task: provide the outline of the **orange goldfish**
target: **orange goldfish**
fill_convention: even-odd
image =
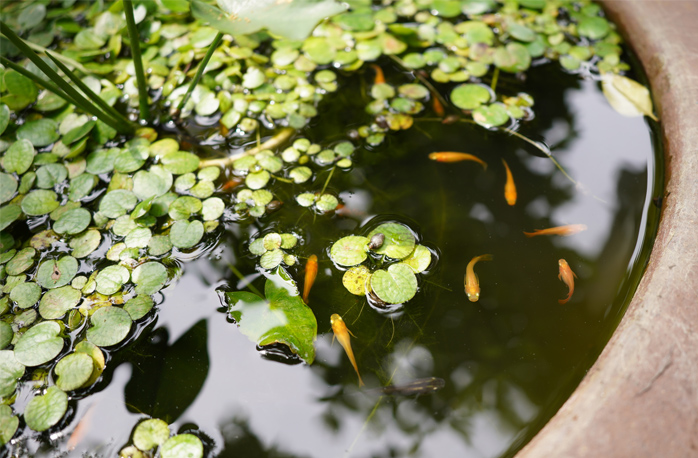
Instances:
[[[513,176],[510,170],[508,165],[504,159],[501,159],[504,165],[506,170],[507,180],[505,186],[505,190],[504,195],[507,202],[510,206],[515,205],[517,199],[517,195],[516,188],[514,183]]]
[[[482,165],[486,171],[487,165],[484,161],[477,157],[471,154],[458,152],[434,152],[429,154],[429,158],[436,161],[449,163],[454,162],[466,161],[467,160],[476,162]]]
[[[479,300],[480,290],[478,277],[474,272],[474,265],[479,261],[489,261],[493,260],[493,256],[489,254],[474,257],[468,264],[466,270],[466,274],[464,278],[465,290],[468,297],[471,302],[476,302]]]
[[[569,236],[585,230],[587,229],[587,226],[583,224],[574,224],[572,225],[566,225],[543,229],[538,229],[531,232],[523,232],[528,238],[540,235],[552,235]]]
[[[370,65],[374,70],[375,71],[374,84],[379,84],[384,83],[386,82],[383,71],[382,71],[381,67],[375,64]]]
[[[82,419],[80,420],[71,434],[68,441],[65,448],[69,451],[73,451],[76,447],[82,440],[87,430],[91,425],[91,419],[92,413],[96,404],[92,404],[85,413]]]
[[[356,372],[359,379],[359,386],[365,386],[361,378],[358,368],[351,346],[349,334],[353,335],[348,329],[341,316],[337,314],[333,314],[331,317],[331,325],[334,333],[334,337],[336,337],[340,344],[344,349],[352,364]]]
[[[433,110],[438,117],[443,118],[445,115],[445,110],[442,104],[437,96],[433,96],[432,101],[432,106]]]
[[[317,275],[318,269],[318,263],[316,255],[311,255],[308,259],[305,270],[305,276],[303,294],[303,300],[307,305],[309,293],[313,285]]]
[[[560,304],[564,304],[568,302],[571,298],[574,292],[574,278],[576,278],[576,274],[572,271],[565,259],[560,259],[558,263],[559,265],[559,273],[558,278],[564,282],[569,288],[569,293],[567,297],[558,301]]]

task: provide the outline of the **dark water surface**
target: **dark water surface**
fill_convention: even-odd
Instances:
[[[260,351],[228,320],[217,290],[244,289],[227,265],[231,262],[260,289],[263,283],[245,252],[246,237],[258,231],[257,225],[229,223],[217,247],[209,247],[201,258],[182,257],[182,278],[166,290],[156,317],[145,324],[138,339],[110,355],[104,379],[78,404],[68,433],[90,408],[91,418],[85,437],[73,455],[114,456],[127,444],[133,427],[146,414],[167,420],[177,432],[195,432],[203,439],[210,457],[509,457],[543,426],[576,387],[615,329],[643,268],[659,212],[652,203],[657,176],[651,133],[642,118],[623,118],[611,109],[594,82],[582,81],[546,66],[534,70],[526,90],[536,98],[536,119],[525,125],[521,133],[546,141],[563,167],[585,187],[579,191],[545,158],[534,156],[522,140],[462,123],[447,125],[419,120],[410,131],[393,135],[376,151],[358,151],[352,172],[334,174],[328,189],[341,193],[347,217],[316,216],[294,204],[292,194],[280,195],[287,204],[267,220],[280,231],[296,230],[305,236],[300,258],[318,254],[321,269],[309,300],[318,322],[317,360],[310,366],[285,360],[280,350]],[[386,219],[402,222],[416,230],[422,243],[439,253],[438,260],[420,280],[420,291],[398,314],[386,315],[371,308],[364,298],[351,295],[341,286],[341,273],[330,261],[326,251],[341,235],[366,233]],[[351,119],[342,100],[352,104],[349,89],[322,108],[312,141],[341,140]],[[374,388],[422,377],[437,377],[446,381],[443,389],[418,397],[383,396]],[[367,388],[358,388],[356,375],[340,344],[331,345],[330,317],[338,312],[356,336],[351,342]],[[463,290],[464,269],[472,256],[493,253],[494,261],[476,265],[482,291],[479,302],[470,303]],[[463,151],[478,155],[489,163],[487,171],[473,162],[447,164],[430,161],[426,156],[432,151]],[[588,230],[573,236],[525,238],[522,231],[565,224],[587,224]],[[557,278],[559,258],[565,258],[578,277],[571,302],[559,305],[568,288]],[[501,157],[509,163],[518,189],[518,203],[510,208],[502,197],[505,177]],[[50,447],[46,443],[31,453],[50,457],[64,446],[68,432]],[[302,284],[303,266],[295,266],[289,272]],[[321,172],[315,184],[320,190],[328,172]]]

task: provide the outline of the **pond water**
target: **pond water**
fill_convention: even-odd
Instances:
[[[101,381],[72,403],[62,432],[21,441],[27,455],[52,456],[64,449],[71,431],[87,413],[90,417],[74,456],[115,456],[129,441],[134,425],[146,415],[165,419],[177,433],[192,432],[203,440],[207,456],[282,457],[510,457],[547,422],[583,378],[617,325],[645,264],[659,213],[652,201],[658,187],[653,135],[641,118],[622,118],[608,105],[597,85],[545,65],[532,69],[524,89],[536,99],[536,117],[520,131],[531,138],[545,140],[560,163],[584,187],[579,189],[558,172],[550,160],[530,153],[534,150],[520,139],[467,124],[417,120],[411,130],[391,136],[375,150],[358,150],[351,172],[334,173],[327,188],[339,194],[345,206],[339,215],[317,215],[291,203],[265,219],[265,227],[304,235],[299,264],[287,270],[302,285],[304,260],[313,253],[319,257],[319,273],[308,302],[318,321],[317,358],[311,366],[288,357],[281,347],[257,349],[228,316],[223,291],[244,290],[247,282],[262,290],[264,281],[244,243],[261,228],[256,223],[229,221],[203,249],[178,258],[182,276],[160,294],[157,309],[119,351],[107,350],[107,368]],[[385,313],[344,289],[340,271],[329,258],[329,246],[348,233],[365,235],[385,220],[407,224],[436,256],[420,280],[418,294],[397,313]],[[333,142],[361,124],[363,100],[359,86],[350,84],[319,107],[320,115],[309,134],[312,141]],[[330,315],[340,314],[353,334],[352,345],[366,387],[359,387],[356,374],[342,347],[332,340]],[[418,396],[384,395],[379,387],[429,377],[443,378],[444,388]],[[495,260],[476,265],[482,290],[479,302],[470,302],[463,290],[463,277],[470,258],[489,252]],[[427,159],[433,151],[467,151],[488,161],[487,171],[474,162],[440,163]],[[522,232],[565,224],[586,224],[589,229],[569,237],[525,237]],[[557,278],[559,258],[565,258],[577,276],[573,298],[564,306],[557,303],[567,295],[567,287]],[[518,203],[512,207],[503,200],[505,173],[500,157],[508,161],[518,189]],[[32,397],[30,387],[23,386],[14,405],[20,411]],[[329,169],[317,176],[317,188],[325,182]],[[231,264],[246,278],[243,283],[230,269]],[[294,195],[279,193],[281,200],[291,201]]]

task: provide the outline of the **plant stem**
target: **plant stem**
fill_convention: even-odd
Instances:
[[[320,195],[324,194],[325,191],[331,179],[336,168],[336,166],[337,165],[333,166],[327,178],[321,191],[320,190]]]
[[[77,61],[68,57],[59,54],[55,56],[65,64],[78,70],[87,75],[92,75],[92,73],[85,67]],[[46,53],[47,48],[41,46],[37,44],[27,41],[26,44],[35,51],[42,53]]]
[[[37,84],[62,98],[69,103],[79,107],[78,103],[54,84],[47,80],[45,80],[26,69],[0,55],[0,63],[14,70],[32,80]]]
[[[496,88],[498,80],[499,74],[499,69],[500,68],[496,67],[495,68],[491,84],[491,88],[493,92],[496,92]]]
[[[131,52],[133,58],[139,93],[139,99],[140,117],[147,122],[151,121],[148,102],[148,95],[140,49],[140,39],[133,13],[133,5],[132,0],[123,0],[125,17],[130,41]]]
[[[194,89],[200,80],[208,63],[219,44],[223,36],[223,33],[219,32],[214,39],[202,61],[200,62],[195,75],[189,86],[187,91],[184,97],[176,109],[177,117],[190,97]]]
[[[110,117],[92,105],[83,95],[78,92],[59,75],[45,62],[20,38],[7,26],[4,22],[0,21],[0,31],[28,58],[54,83],[69,96],[73,99],[77,106],[86,112],[92,114],[105,123],[122,133],[133,133],[134,129],[131,125],[123,125]]]
[[[256,294],[261,297],[265,297],[264,296],[257,288],[253,286],[251,282],[247,281],[247,280],[242,274],[233,264],[229,263],[228,262],[228,266],[231,270],[238,278],[241,282],[247,282],[244,286],[246,287],[255,294]]]
[[[106,103],[99,95],[95,93],[72,72],[63,64],[62,64],[58,58],[51,53],[47,51],[46,54],[59,68],[85,95],[108,115],[113,118],[118,122],[128,125],[130,121],[115,109]]]
[[[295,133],[295,129],[289,127],[285,127],[273,137],[258,146],[244,152],[232,155],[225,158],[204,160],[200,162],[199,168],[202,168],[212,166],[226,167],[231,165],[236,160],[242,157],[256,154],[265,149],[272,149],[284,143]]]
[[[431,83],[430,81],[421,74],[407,67],[402,60],[398,57],[394,55],[388,56],[396,63],[406,71],[412,73],[422,84],[426,86],[433,95],[437,97],[444,107],[445,108],[449,106],[449,103],[441,94]]]

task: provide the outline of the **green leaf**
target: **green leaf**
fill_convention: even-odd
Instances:
[[[182,151],[167,153],[161,160],[164,169],[173,174],[178,175],[196,171],[198,168],[200,160],[195,154]]]
[[[75,127],[66,133],[61,140],[65,145],[69,145],[76,141],[81,139],[87,135],[94,127],[96,123],[93,119],[81,125],[76,127]]]
[[[99,206],[99,211],[105,216],[109,218],[116,218],[125,214],[134,208],[137,203],[137,198],[132,192],[124,189],[117,189],[107,193],[101,200]]]
[[[5,322],[0,321],[0,350],[1,350],[8,346],[11,342],[14,336],[14,333],[11,325]]]
[[[503,71],[514,73],[525,71],[530,67],[531,61],[531,56],[528,50],[524,45],[517,43],[510,43],[503,47],[499,47],[495,50],[494,57],[494,64]]]
[[[192,434],[179,434],[167,440],[160,448],[160,454],[162,458],[202,458],[204,450],[201,440]]]
[[[28,247],[17,252],[13,258],[6,264],[6,274],[15,276],[24,272],[30,268],[34,263],[34,258],[36,255],[36,249]]]
[[[250,34],[265,28],[272,33],[293,40],[302,40],[306,38],[321,19],[340,13],[345,10],[344,6],[331,0],[296,0],[292,2],[279,3],[275,0],[258,0],[254,2],[247,2],[239,0],[218,0],[221,10],[198,0],[193,0],[191,4],[191,10],[194,17],[209,24],[222,32],[234,35]]]
[[[14,393],[18,379],[24,375],[25,370],[25,366],[17,361],[13,350],[0,350],[0,397],[8,397]]]
[[[605,74],[602,79],[602,89],[605,96],[611,106],[619,113],[624,116],[634,117],[645,115],[657,121],[653,113],[653,107],[649,91],[647,88],[631,79],[620,75],[612,74]]]
[[[136,447],[144,452],[162,444],[170,438],[170,430],[167,423],[159,419],[148,419],[138,424],[133,434],[133,442]]]
[[[203,225],[199,220],[191,221],[180,220],[175,222],[170,231],[170,238],[172,245],[178,248],[183,249],[191,248],[199,242],[203,236],[204,230]]]
[[[17,189],[18,185],[17,180],[11,175],[4,173],[0,173],[0,203],[6,202],[12,199]]]
[[[49,189],[62,182],[67,178],[68,172],[64,165],[55,163],[51,163],[49,164],[43,165],[37,169],[36,174],[37,177],[36,186],[42,189]]]
[[[35,152],[33,145],[29,140],[21,139],[9,146],[2,159],[2,167],[9,173],[15,172],[20,175],[25,173],[33,163]]]
[[[161,289],[166,283],[168,279],[167,269],[159,262],[152,261],[139,265],[132,273],[132,280],[136,285],[135,292],[140,295],[150,295],[155,293]]]
[[[97,292],[106,295],[111,295],[117,293],[121,288],[123,284],[129,281],[130,276],[129,272],[125,267],[118,265],[113,265],[105,268],[98,272],[95,278]]]
[[[43,287],[48,289],[61,287],[70,283],[76,274],[78,269],[78,262],[73,256],[64,256],[57,260],[53,259],[43,261],[39,267],[36,276],[36,281]]]
[[[610,31],[610,26],[608,22],[605,18],[594,16],[596,17],[584,17],[579,23],[577,28],[579,35],[587,37],[593,40],[597,40],[606,36]]]
[[[68,398],[67,394],[55,386],[52,386],[47,389],[46,394],[34,397],[28,404],[24,413],[24,418],[28,427],[35,431],[40,432],[44,431],[59,422],[66,412],[68,404]]]
[[[196,198],[189,196],[180,196],[169,205],[169,215],[174,220],[186,220],[192,215],[202,211],[202,201]]]
[[[405,225],[398,223],[385,223],[377,227],[368,235],[368,239],[379,233],[385,236],[384,242],[381,247],[375,250],[376,253],[386,255],[391,258],[396,259],[402,259],[410,255],[414,249],[415,245],[415,237],[411,230]]]
[[[370,239],[360,236],[348,236],[342,238],[333,244],[330,251],[330,258],[337,264],[343,266],[354,266],[363,262],[367,257],[367,245]]]
[[[154,305],[154,303],[151,297],[147,295],[139,295],[130,299],[125,303],[124,308],[130,315],[132,320],[134,321],[138,320],[143,317],[151,310]]]
[[[9,204],[0,208],[0,231],[1,231],[8,227],[12,223],[19,218],[22,214],[22,210],[20,206],[15,204]]]
[[[101,308],[94,312],[90,319],[92,326],[87,331],[87,340],[95,345],[102,347],[115,345],[123,341],[130,331],[132,324],[131,318],[127,311],[121,308],[114,306],[107,306]]]
[[[168,253],[172,248],[172,243],[169,236],[153,236],[148,243],[148,253],[152,256],[159,256]]]
[[[14,301],[19,308],[24,309],[31,307],[38,301],[41,296],[41,288],[36,282],[24,282],[14,287],[10,294],[10,299]]]
[[[421,245],[416,245],[414,251],[407,257],[402,260],[402,262],[412,268],[415,274],[420,273],[427,269],[431,262],[431,253],[429,249]]]
[[[62,391],[72,391],[81,387],[87,383],[91,376],[94,366],[92,357],[84,353],[72,353],[62,358],[56,365],[54,370],[57,376],[56,384]]]
[[[7,105],[0,103],[0,135],[2,135],[6,129],[9,123],[10,117],[10,110],[7,106]]]
[[[125,237],[124,242],[128,248],[143,248],[147,247],[152,235],[151,231],[148,228],[138,227],[129,232]]]
[[[487,86],[480,84],[462,84],[454,88],[451,94],[451,101],[459,108],[465,110],[472,110],[477,108],[483,104],[489,102],[492,97],[490,90]]]
[[[348,291],[354,295],[363,296],[368,293],[370,282],[371,274],[369,270],[366,266],[361,265],[350,268],[343,274],[342,283]]]
[[[71,201],[78,201],[89,195],[94,188],[98,181],[97,177],[96,177],[90,173],[83,173],[70,180],[70,184],[68,192],[68,196]]]
[[[20,337],[15,346],[14,355],[17,361],[25,366],[31,367],[40,365],[52,360],[60,353],[64,345],[64,339],[60,337],[61,327],[56,321],[44,321],[32,327],[24,334]]]
[[[247,187],[251,189],[256,190],[260,189],[266,186],[269,181],[271,176],[267,170],[261,170],[261,171],[248,174],[245,180]]]
[[[21,203],[21,207],[25,214],[32,216],[37,216],[49,213],[59,207],[59,203],[57,200],[57,196],[54,191],[46,190],[33,190],[25,196]]]
[[[71,286],[67,285],[49,291],[44,294],[39,305],[39,314],[45,319],[50,320],[59,319],[63,317],[67,311],[74,308],[79,302],[81,298],[81,292]]]
[[[225,207],[223,200],[217,197],[212,197],[203,201],[201,213],[204,221],[211,221],[216,220],[223,214]]]
[[[266,252],[261,256],[260,261],[260,266],[264,269],[269,270],[273,269],[279,265],[283,260],[283,256],[284,254],[282,250],[277,248]]]
[[[18,128],[16,135],[18,140],[25,139],[31,142],[34,147],[40,147],[47,146],[55,142],[60,137],[57,131],[58,125],[53,119],[43,118],[33,121],[29,121]]]
[[[31,79],[14,70],[6,70],[3,79],[5,88],[10,94],[25,97],[30,103],[35,101],[38,94],[38,89]]]
[[[133,191],[136,196],[142,200],[163,195],[169,190],[172,184],[172,177],[171,173],[166,171],[158,166],[153,166],[150,171],[138,171],[134,176],[134,184]]]
[[[53,227],[54,231],[59,234],[68,234],[70,235],[77,234],[85,230],[90,224],[92,217],[91,213],[87,209],[81,208],[74,208],[63,213],[56,222]]]
[[[0,446],[8,443],[14,435],[18,427],[19,422],[19,418],[13,414],[11,406],[6,405],[0,405]]]
[[[104,353],[95,345],[85,340],[83,340],[74,346],[74,352],[88,355],[92,360],[93,364],[92,372],[87,382],[84,383],[83,386],[90,386],[95,383],[102,373],[105,367],[105,360]]]
[[[313,343],[317,334],[317,323],[313,312],[302,300],[295,284],[286,271],[279,267],[275,274],[266,274],[265,293],[266,299],[250,292],[232,292],[226,294],[229,307],[230,316],[237,322],[242,333],[259,346],[281,343],[286,345],[309,365],[314,361],[315,351]]]
[[[489,128],[500,126],[508,122],[510,117],[506,107],[504,104],[498,102],[487,106],[482,106],[473,111],[473,120],[478,124],[484,127]]]
[[[401,304],[406,302],[413,298],[417,290],[417,280],[412,268],[407,265],[402,263],[398,263],[390,266],[387,270],[378,270],[372,274],[370,280],[371,288],[378,297],[383,301],[390,304]]]
[[[72,250],[72,256],[79,259],[87,256],[98,248],[102,239],[100,232],[95,229],[91,229],[73,238],[68,242]]]

